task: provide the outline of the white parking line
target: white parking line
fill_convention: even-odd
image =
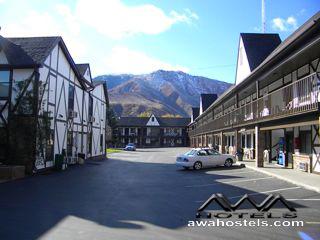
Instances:
[[[233,183],[246,182],[261,180],[263,180],[272,178],[274,178],[270,176],[270,177],[257,178],[253,179],[236,180],[228,181],[221,182],[210,184],[197,185],[193,185],[185,186],[186,187],[202,187],[211,186],[223,184]]]
[[[300,189],[302,187],[300,187],[296,186],[298,187],[293,187],[287,188],[277,189],[260,192],[254,193],[249,193],[248,195],[252,196],[254,195],[258,195],[262,194],[275,192],[282,191],[292,190],[296,189]],[[228,197],[228,199],[240,198],[244,196],[242,195],[236,195],[238,196]],[[200,201],[196,201],[194,202],[198,202],[202,203],[206,201],[207,200],[202,200]]]
[[[255,193],[250,193],[247,195],[258,195],[262,194],[275,192],[279,191],[283,191],[297,189],[302,188],[300,187],[291,187],[289,188],[285,188],[272,190],[266,191]],[[230,199],[243,197],[243,195],[237,195],[239,196],[235,196],[228,198]]]
[[[227,175],[233,175],[247,173],[253,172],[256,173],[260,173],[254,170],[251,171],[247,171],[237,172],[231,172],[230,174],[230,171],[226,171],[220,172],[221,171],[215,172],[214,173],[218,175],[220,175],[217,173],[222,173],[223,174],[227,173]]]

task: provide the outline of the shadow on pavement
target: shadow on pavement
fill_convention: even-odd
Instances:
[[[197,208],[202,204],[199,200],[206,200],[212,193],[222,193],[228,196],[235,196],[254,192],[247,189],[224,183],[218,184],[213,187],[197,188],[188,188],[187,185],[213,184],[232,179],[234,180],[246,177],[227,174],[241,168],[237,166],[230,168],[203,169],[199,171],[179,170],[174,164],[162,163],[153,163],[126,161],[118,159],[110,159],[96,164],[88,163],[82,166],[74,166],[64,172],[56,172],[52,174],[27,178],[21,181],[16,181],[0,184],[0,239],[36,239],[55,226],[63,219],[69,216],[74,216],[94,222],[111,228],[122,228],[143,229],[142,225],[133,222],[144,222],[170,229],[175,229],[185,226],[189,220],[194,220]],[[255,199],[260,203],[267,195],[258,195]]]

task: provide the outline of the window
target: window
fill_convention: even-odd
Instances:
[[[69,84],[69,89],[68,104],[68,108],[69,110],[73,110],[74,108],[74,95],[75,89],[73,85]]]
[[[311,144],[312,146],[311,141],[311,131],[301,131],[299,135],[300,135],[299,138],[300,136],[301,147],[300,152],[306,154],[310,154],[312,153]]]
[[[247,146],[245,147],[250,148],[251,148],[251,134],[247,134],[246,137],[247,142]]]
[[[9,82],[10,72],[8,71],[0,71],[0,97],[8,97],[9,95]]]
[[[72,156],[73,139],[73,133],[72,131],[68,131],[67,136],[67,156]]]
[[[208,153],[206,154],[211,155],[219,155],[220,153],[214,150],[209,149],[205,151]]]
[[[245,140],[246,136],[245,134],[242,134],[241,139],[241,144],[242,148],[246,148]]]
[[[103,152],[103,134],[101,134],[100,137],[100,152]]]
[[[54,158],[54,146],[53,148],[54,140],[54,130],[50,129],[50,131],[49,135],[47,139],[46,150],[46,161],[52,161]]]
[[[152,118],[152,122],[156,121],[155,120],[153,116]]]
[[[198,151],[197,155],[200,156],[207,156],[207,152],[205,150],[201,150],[199,151]]]
[[[190,156],[194,155],[198,152],[195,150],[191,150],[186,153],[185,154],[185,155]]]
[[[88,113],[89,111],[89,116],[93,116],[93,98],[90,94],[89,99],[89,106]]]

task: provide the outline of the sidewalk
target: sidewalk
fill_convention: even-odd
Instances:
[[[263,173],[280,179],[291,183],[305,188],[309,190],[315,191],[320,193],[320,175],[309,173],[308,173],[293,169],[287,169],[271,165],[267,165],[267,166],[262,168],[258,168],[255,166],[255,162],[248,161],[244,161],[242,162],[237,162],[240,164],[244,164],[246,167]]]

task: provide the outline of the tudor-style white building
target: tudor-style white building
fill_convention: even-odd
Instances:
[[[91,157],[105,157],[106,152],[105,141],[105,131],[107,122],[106,110],[109,106],[106,84],[93,85],[89,64],[75,64],[64,42],[61,37],[4,38],[0,35],[0,132],[1,136],[0,145],[0,163],[25,165],[28,172],[49,167],[53,167],[56,154],[64,154],[69,164],[76,163],[79,156],[86,158]]]

